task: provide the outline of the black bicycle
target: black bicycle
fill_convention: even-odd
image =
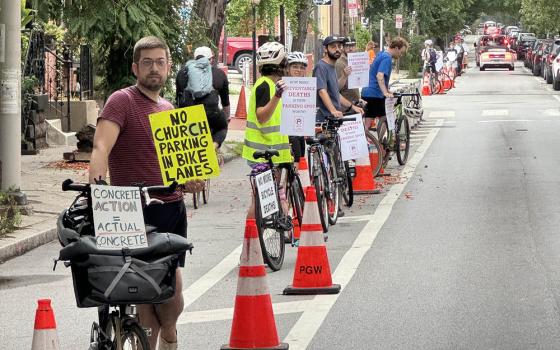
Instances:
[[[179,255],[193,248],[184,237],[174,234],[157,232],[157,228],[146,225],[148,248],[110,250],[97,248],[95,235],[90,184],[75,183],[67,179],[62,185],[63,191],[76,191],[80,193],[69,208],[60,214],[57,224],[58,239],[63,247],[56,261],[64,261],[64,265],[71,268],[77,306],[81,308],[98,307],[98,321],[93,322],[90,333],[90,350],[150,350],[148,338],[152,330],[140,326],[136,304],[162,303],[172,298],[175,293],[175,271],[178,265]],[[167,186],[158,186],[140,187],[147,205],[156,205],[162,201],[150,197],[150,193],[172,193],[178,184]]]
[[[292,246],[297,245],[293,233],[295,221],[301,226],[303,213],[304,201],[304,194],[298,172],[293,163],[284,163],[277,165],[274,164],[272,158],[279,155],[279,151],[272,149],[263,151],[256,151],[253,155],[253,159],[265,159],[266,163],[256,165],[250,175],[251,184],[255,201],[255,215],[259,236],[263,258],[266,264],[274,271],[280,270],[283,264],[285,252],[285,246],[286,242],[291,242]],[[261,211],[260,200],[255,177],[269,170],[274,182],[276,196],[275,200],[278,207],[278,211],[265,217]],[[281,198],[281,193],[285,193],[286,198]],[[283,207],[282,203],[287,203],[287,208]]]

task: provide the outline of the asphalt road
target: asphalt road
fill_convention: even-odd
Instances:
[[[559,307],[560,289],[560,237],[555,230],[560,222],[560,189],[558,185],[560,118],[560,95],[550,91],[540,78],[536,80],[518,64],[515,71],[500,70],[480,72],[471,68],[457,83],[458,88],[445,95],[424,98],[427,119],[413,134],[413,152],[406,167],[392,166],[393,186],[387,185],[381,195],[360,196],[356,203],[329,233],[328,250],[334,282],[343,285],[339,295],[314,297],[283,296],[282,291],[292,280],[296,249],[288,247],[283,270],[267,274],[279,336],[296,349],[560,349]],[[197,210],[190,210],[189,237],[196,247],[183,272],[187,305],[178,325],[180,349],[216,349],[229,340],[245,214],[249,195],[246,164],[241,159],[227,163],[220,178],[212,182],[210,203]],[[0,337],[3,349],[30,348],[36,299],[48,297],[53,300],[61,349],[86,349],[95,309],[76,309],[69,270],[60,265],[52,272],[52,258],[57,256],[58,244],[54,242],[0,265]]]

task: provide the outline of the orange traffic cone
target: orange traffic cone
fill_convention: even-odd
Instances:
[[[431,89],[429,83],[428,74],[424,74],[423,82],[422,93],[423,96],[427,96],[431,95]]]
[[[38,307],[36,311],[32,346],[31,350],[59,350],[59,343],[56,330],[56,325],[54,313],[51,307],[51,299],[40,299],[38,302]]]
[[[298,249],[296,264],[294,271],[293,283],[284,289],[283,294],[287,295],[328,294],[336,294],[340,292],[341,286],[337,284],[333,284],[327,251],[323,236],[323,230],[320,221],[316,192],[314,187],[310,186],[306,188],[306,198],[300,239]]]
[[[242,119],[246,119],[247,117],[246,97],[245,94],[245,86],[243,85],[242,84],[235,115],[235,118]]]
[[[289,349],[288,344],[279,342],[266,275],[255,219],[247,219],[246,223],[243,247],[240,262],[238,285],[229,344],[223,345],[220,349]]]
[[[308,164],[305,156],[301,156],[298,165],[298,172],[301,183],[303,189],[311,185]]]
[[[299,222],[298,218],[294,215],[294,218],[292,219],[293,231],[293,235],[295,240],[299,240],[300,239],[301,231]]]
[[[355,169],[356,175],[352,182],[354,194],[376,194],[381,192],[377,189],[375,184],[373,172],[371,166],[370,160],[371,154],[370,156],[362,158],[356,160]]]
[[[450,79],[448,77],[449,71],[446,66],[445,68],[444,66],[444,72],[445,74],[443,80],[444,78],[443,85],[444,89],[448,90],[452,88],[452,84]]]

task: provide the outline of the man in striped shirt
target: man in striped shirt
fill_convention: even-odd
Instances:
[[[114,92],[108,99],[98,120],[89,170],[89,182],[94,183],[95,179],[104,179],[109,169],[111,185],[126,186],[143,183],[147,186],[164,184],[163,182],[149,121],[149,115],[163,111],[173,109],[173,104],[159,96],[170,71],[171,65],[169,48],[161,39],[154,37],[146,37],[139,40],[134,47],[132,70],[137,78],[135,85]],[[154,305],[150,304],[139,305],[140,320],[143,327],[151,328],[150,345],[155,350],[159,334],[160,350],[177,349],[176,323],[184,304],[182,296],[182,279],[179,269],[177,269],[175,297],[167,303]],[[183,193],[179,189],[174,194],[157,197],[166,203],[159,205],[155,205],[144,208],[144,219],[146,223],[157,227],[160,232],[170,232],[186,237],[187,231],[186,207],[183,201]],[[202,190],[204,181],[196,180],[187,183],[185,187],[186,193]],[[184,254],[180,259],[180,266],[184,266]]]

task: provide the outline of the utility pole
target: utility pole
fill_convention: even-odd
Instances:
[[[21,186],[21,40],[21,5],[19,1],[7,0],[0,0],[0,108],[0,189],[5,190],[12,188],[18,191]],[[25,196],[15,195],[20,198]]]

